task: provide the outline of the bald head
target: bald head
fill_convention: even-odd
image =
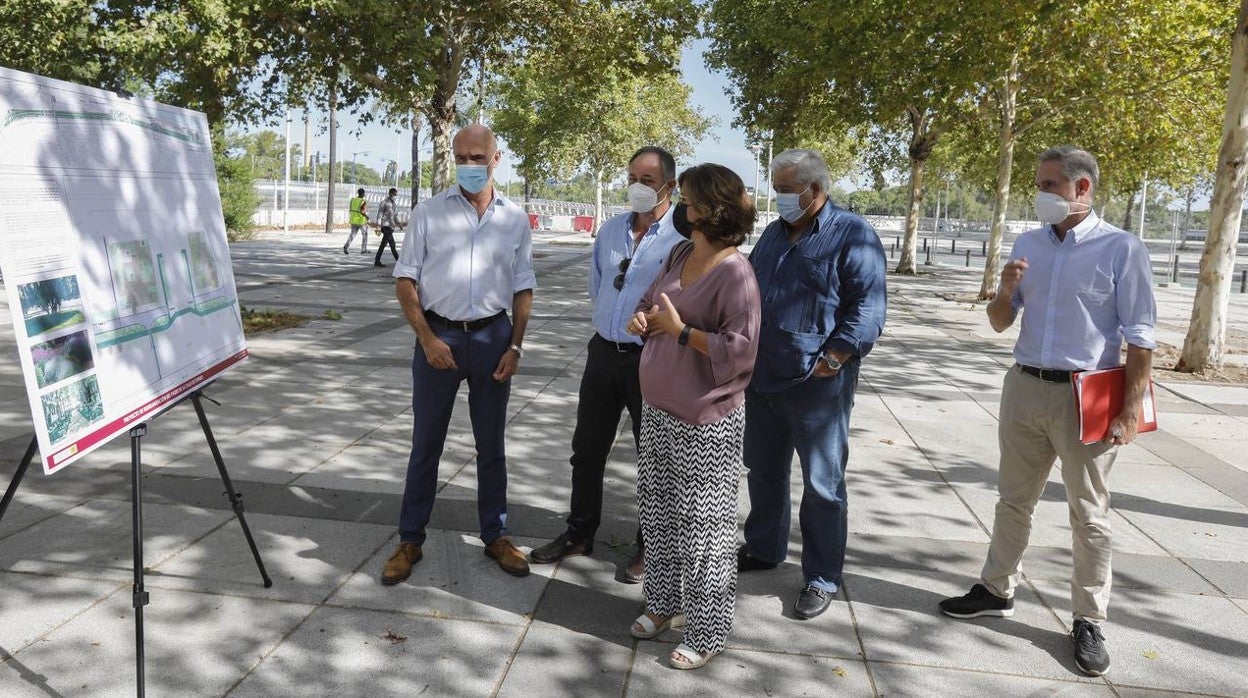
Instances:
[[[465,127],[458,131],[453,140],[452,146],[458,162],[461,149],[486,153],[489,158],[497,151],[497,140],[492,130],[481,124],[474,124]]]

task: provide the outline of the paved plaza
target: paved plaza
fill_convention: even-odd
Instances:
[[[1113,473],[1115,584],[1107,633],[1113,667],[1104,679],[1085,678],[1074,666],[1069,633],[1070,533],[1062,484],[1055,470],[1039,504],[1014,618],[955,621],[937,613],[937,600],[969,589],[985,557],[995,500],[998,400],[1014,334],[993,334],[980,306],[955,300],[978,286],[978,271],[942,266],[913,278],[890,277],[889,326],[864,367],[853,419],[848,473],[850,534],[845,584],[828,612],[812,621],[796,621],[791,608],[800,584],[800,537],[794,527],[788,561],[775,570],[741,575],[730,648],[700,671],[673,671],[665,658],[680,636],[671,630],[657,641],[636,641],[627,630],[642,606],[641,589],[614,580],[633,551],[635,450],[625,421],[609,460],[604,523],[593,557],[572,558],[513,579],[485,556],[476,532],[476,472],[464,389],[447,443],[425,556],[406,583],[383,588],[377,577],[394,545],[411,425],[410,362],[414,338],[398,308],[389,271],[372,267],[372,255],[341,254],[343,236],[294,233],[231,246],[242,304],[311,315],[305,327],[248,338],[251,359],[209,388],[207,411],[275,585],[263,587],[189,404],[154,420],[143,443],[148,606],[146,610],[147,687],[152,696],[989,696],[1248,696],[1248,387],[1173,381],[1157,374],[1161,429],[1124,448]],[[32,471],[0,526],[0,697],[134,695],[128,440],[122,438],[51,478]],[[591,310],[584,288],[589,248],[537,232],[534,251],[539,287],[509,410],[509,525],[519,545],[536,546],[562,532],[570,490],[569,450]],[[0,478],[4,487],[31,437],[30,417],[11,332],[0,336]],[[1158,289],[1161,340],[1181,346],[1192,295],[1191,287]],[[1232,295],[1232,315],[1241,331],[1248,326],[1248,295]],[[741,516],[749,507],[741,481]]]

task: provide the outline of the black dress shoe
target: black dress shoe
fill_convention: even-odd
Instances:
[[[593,540],[578,542],[571,539],[568,534],[564,533],[549,543],[533,550],[529,556],[530,563],[547,564],[556,562],[566,557],[581,555],[588,555],[592,554]]]
[[[775,569],[779,563],[770,563],[754,557],[747,552],[745,545],[741,545],[737,550],[737,572],[745,572]]]
[[[833,594],[810,584],[806,584],[801,591],[795,604],[794,609],[795,616],[800,619],[811,619],[817,617],[827,610],[832,600]]]

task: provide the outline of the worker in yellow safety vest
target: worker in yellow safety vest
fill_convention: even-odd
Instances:
[[[351,198],[349,202],[349,221],[351,229],[348,237],[343,246],[343,253],[348,254],[349,248],[357,233],[361,233],[361,253],[367,253],[368,228],[369,218],[366,212],[365,190],[359,187],[356,197]]]

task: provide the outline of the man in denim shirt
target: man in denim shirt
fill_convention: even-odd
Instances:
[[[762,323],[756,367],[746,398],[746,427],[744,449],[751,508],[744,527],[745,543],[737,552],[740,572],[773,568],[786,558],[790,525],[790,468],[795,451],[803,469],[804,492],[800,508],[804,584],[793,607],[797,618],[808,619],[823,614],[841,583],[847,536],[845,469],[848,457],[849,424],[861,359],[869,353],[884,328],[886,309],[886,261],[879,237],[867,221],[834,205],[827,197],[830,182],[825,162],[815,151],[795,149],[782,152],[773,158],[770,169],[781,218],[769,225],[750,255],[762,298]]]
[[[568,556],[590,554],[601,517],[605,466],[625,408],[630,414],[635,443],[639,438],[642,402],[638,369],[642,347],[640,338],[625,331],[641,297],[660,272],[673,246],[683,239],[673,226],[671,195],[676,183],[674,156],[657,146],[639,148],[628,163],[630,212],[619,215],[604,223],[596,238],[589,273],[589,294],[593,304],[593,323],[596,333],[587,346],[587,359],[580,386],[576,428],[572,442],[572,492],[566,532],[530,555],[532,563],[551,563]],[[637,553],[619,577],[626,583],[640,583],[644,569],[639,529]]]

